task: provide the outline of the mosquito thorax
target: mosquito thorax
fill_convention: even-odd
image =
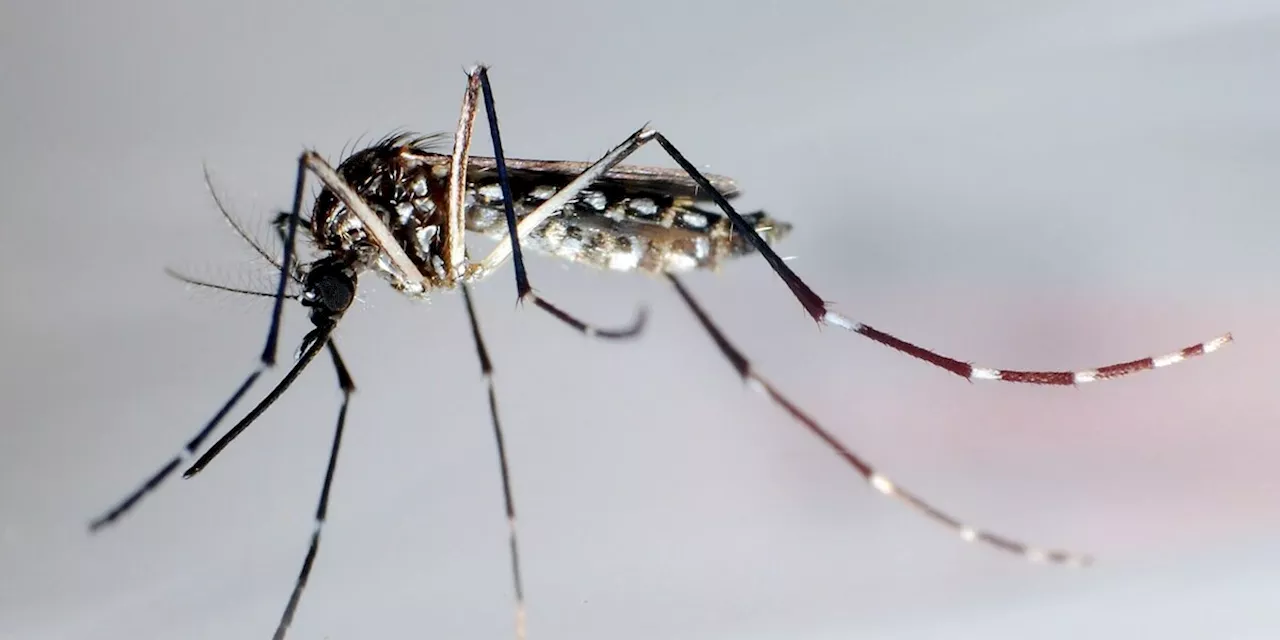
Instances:
[[[442,176],[433,176],[430,166],[413,153],[422,142],[416,138],[396,136],[349,155],[336,170],[363,199],[394,235],[399,244],[432,287],[425,287],[421,280],[409,277],[396,268],[388,255],[371,240],[362,222],[327,187],[316,197],[310,229],[319,248],[344,257],[357,268],[375,271],[400,292],[421,298],[433,287],[451,287],[455,284],[446,275],[440,231],[443,220],[445,189]]]

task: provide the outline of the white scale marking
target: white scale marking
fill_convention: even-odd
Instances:
[[[711,244],[710,239],[704,236],[698,236],[695,241],[695,245],[694,256],[696,260],[706,260],[710,254],[711,250]]]
[[[877,490],[886,495],[893,495],[896,491],[896,487],[889,479],[877,473],[873,473],[868,479],[869,483]]]
[[[692,270],[698,266],[695,258],[681,254],[674,254],[667,257],[667,268],[672,271],[680,272]]]
[[[705,227],[708,223],[708,218],[703,214],[696,212],[684,212],[681,217],[684,224],[695,229],[700,229]]]
[[[851,320],[833,311],[827,310],[823,317],[823,324],[834,325],[852,331],[861,331],[862,325]]]
[[[415,208],[411,202],[402,202],[396,205],[397,221],[402,226],[406,226],[410,221]]]
[[[638,252],[634,250],[624,253],[618,252],[612,253],[609,258],[609,268],[613,270],[624,271],[628,271],[637,267],[640,259]]]
[[[628,203],[628,207],[633,211],[641,215],[648,216],[653,216],[657,214],[658,208],[656,203],[651,198],[633,198]]]
[[[579,201],[589,206],[596,211],[603,211],[607,205],[607,198],[602,192],[590,190],[585,190],[579,193]]]
[[[1231,341],[1231,336],[1228,334],[1215,339],[1204,344],[1203,350],[1206,354],[1214,352],[1226,344]]]

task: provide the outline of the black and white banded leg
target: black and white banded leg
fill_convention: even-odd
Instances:
[[[319,549],[323,527],[326,521],[330,492],[335,472],[351,394],[355,391],[355,385],[333,342],[328,340],[327,344],[337,376],[339,386],[343,395],[321,491],[318,501],[313,530],[308,550],[287,604],[273,636],[273,640],[283,640],[293,619]]]
[[[279,279],[276,292],[268,294],[209,283],[170,271],[170,275],[188,284],[239,293],[268,296],[273,298],[273,308],[267,336],[258,364],[212,418],[171,458],[122,501],[89,524],[90,531],[95,532],[116,521],[131,510],[141,499],[154,490],[180,466],[189,462],[200,449],[202,444],[253,386],[265,371],[275,365],[278,348],[278,337],[284,300],[300,297],[286,293],[289,283],[296,280],[293,265],[298,216],[304,193],[304,172],[301,161],[295,188],[293,213],[283,227],[278,227],[283,239],[283,253],[278,262],[258,245],[232,217],[214,193],[215,201],[220,211],[239,235],[243,238],[265,259],[279,267]],[[323,339],[311,342],[279,386],[267,397],[274,400],[326,344],[332,327],[322,331],[317,327]],[[304,294],[302,298],[304,304],[315,304],[314,300],[308,300]],[[336,345],[333,352],[337,358]]]
[[[814,320],[822,324],[835,326],[857,333],[874,341],[936,366],[968,380],[991,380],[1031,384],[1069,386],[1121,377],[1178,363],[1194,357],[1212,353],[1233,340],[1230,333],[1162,355],[1075,371],[1019,370],[977,366],[916,345],[835,312],[828,304],[794,273],[785,262],[696,167],[660,133],[652,131],[652,136],[689,176],[702,187],[717,205],[732,221],[736,230],[751,242]]]
[[[499,460],[505,510],[509,532],[509,551],[516,610],[516,635],[519,640],[526,638],[526,612],[519,557],[515,507],[507,453],[499,416],[495,384],[493,378],[493,366],[481,333],[469,286],[463,284],[461,287],[480,366],[482,375],[486,383],[491,420]]]
[[[1090,556],[1062,550],[1042,549],[1003,535],[971,527],[890,480],[838,439],[756,372],[748,360],[727,338],[675,275],[667,274],[668,278],[701,325],[748,387],[767,396],[828,446],[841,458],[852,467],[875,489],[883,495],[895,498],[931,519],[951,529],[965,542],[980,542],[1000,550],[1020,555],[1034,562],[1045,562],[1083,567],[1092,561]]]

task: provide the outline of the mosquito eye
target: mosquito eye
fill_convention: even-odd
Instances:
[[[334,274],[319,278],[310,283],[307,296],[311,302],[310,306],[318,307],[332,313],[338,313],[344,311],[352,302],[354,298],[354,288],[349,278]]]
[[[313,313],[331,316],[340,314],[348,308],[354,299],[355,281],[345,269],[332,264],[317,266],[306,278],[304,293],[301,300],[303,304],[314,309]]]

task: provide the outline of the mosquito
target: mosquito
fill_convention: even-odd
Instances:
[[[648,318],[644,307],[627,327],[605,328],[588,323],[533,292],[523,259],[524,248],[600,269],[623,272],[637,271],[665,277],[746,386],[767,396],[847,463],[878,493],[897,499],[965,540],[1038,562],[1082,566],[1092,562],[1088,555],[1030,545],[1005,535],[971,527],[883,475],[759,374],[696,300],[677,274],[717,268],[723,261],[758,252],[815,322],[848,330],[965,379],[1066,386],[1106,380],[1167,366],[1219,350],[1233,339],[1229,333],[1167,354],[1082,370],[1018,370],[977,366],[911,343],[836,312],[796,274],[770,246],[787,234],[791,226],[760,212],[741,214],[728,201],[739,193],[732,179],[702,173],[658,130],[643,126],[594,163],[505,158],[487,68],[479,65],[470,71],[450,154],[435,152],[448,137],[393,135],[344,158],[335,169],[313,150],[300,154],[291,211],[277,215],[275,227],[284,247],[278,260],[247,234],[218,202],[234,229],[280,272],[274,293],[238,289],[172,274],[190,284],[274,299],[267,337],[257,366],[204,426],[178,452],[128,496],[88,526],[94,532],[118,520],[185,463],[184,478],[201,472],[277,400],[323,349],[330,355],[342,397],[306,555],[273,637],[282,640],[292,623],[318,551],[354,382],[332,334],[355,299],[358,275],[370,270],[410,298],[423,299],[439,291],[460,289],[488,396],[507,521],[517,638],[524,639],[526,611],[517,541],[516,510],[491,364],[469,288],[512,261],[519,301],[528,302],[588,337],[620,341],[640,335]],[[313,328],[302,338],[295,363],[261,401],[201,454],[202,446],[266,370],[275,366],[284,300],[295,299],[308,309]],[[656,142],[680,169],[622,165],[624,159],[649,142]],[[470,144],[481,97],[492,138],[493,158],[470,156]],[[468,230],[498,241],[480,261],[472,260],[463,241]],[[303,210],[308,173],[323,184],[307,219]],[[320,256],[305,264],[296,256],[300,228]]]

